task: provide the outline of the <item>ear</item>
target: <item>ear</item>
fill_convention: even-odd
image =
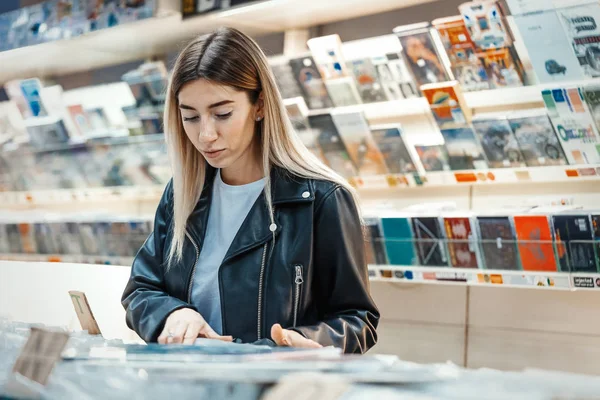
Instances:
[[[261,91],[255,105],[256,108],[255,113],[255,120],[259,121],[263,119],[264,117],[264,93],[265,92]]]

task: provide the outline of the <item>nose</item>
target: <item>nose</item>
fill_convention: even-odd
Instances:
[[[214,123],[211,118],[206,118],[200,125],[200,129],[198,137],[199,141],[203,143],[207,143],[214,142],[218,138],[218,134]]]

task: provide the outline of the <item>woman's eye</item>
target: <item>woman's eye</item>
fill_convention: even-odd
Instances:
[[[216,114],[215,116],[219,119],[224,120],[228,118],[232,115],[232,112],[227,112],[229,113],[221,114]]]
[[[197,116],[193,116],[195,117],[183,117],[183,121],[186,122],[191,122],[196,121],[200,118]]]

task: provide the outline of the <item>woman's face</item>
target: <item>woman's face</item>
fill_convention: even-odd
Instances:
[[[181,88],[178,97],[179,105],[184,129],[188,138],[212,167],[223,169],[233,166],[243,169],[243,166],[254,161],[257,154],[253,145],[255,140],[255,125],[257,117],[262,117],[258,105],[251,104],[247,93],[228,86],[216,84],[203,79],[199,79],[188,83]]]

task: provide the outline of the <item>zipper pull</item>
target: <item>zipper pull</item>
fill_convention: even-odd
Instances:
[[[302,265],[295,265],[296,276],[295,277],[295,284],[299,285],[303,283],[302,270]]]

